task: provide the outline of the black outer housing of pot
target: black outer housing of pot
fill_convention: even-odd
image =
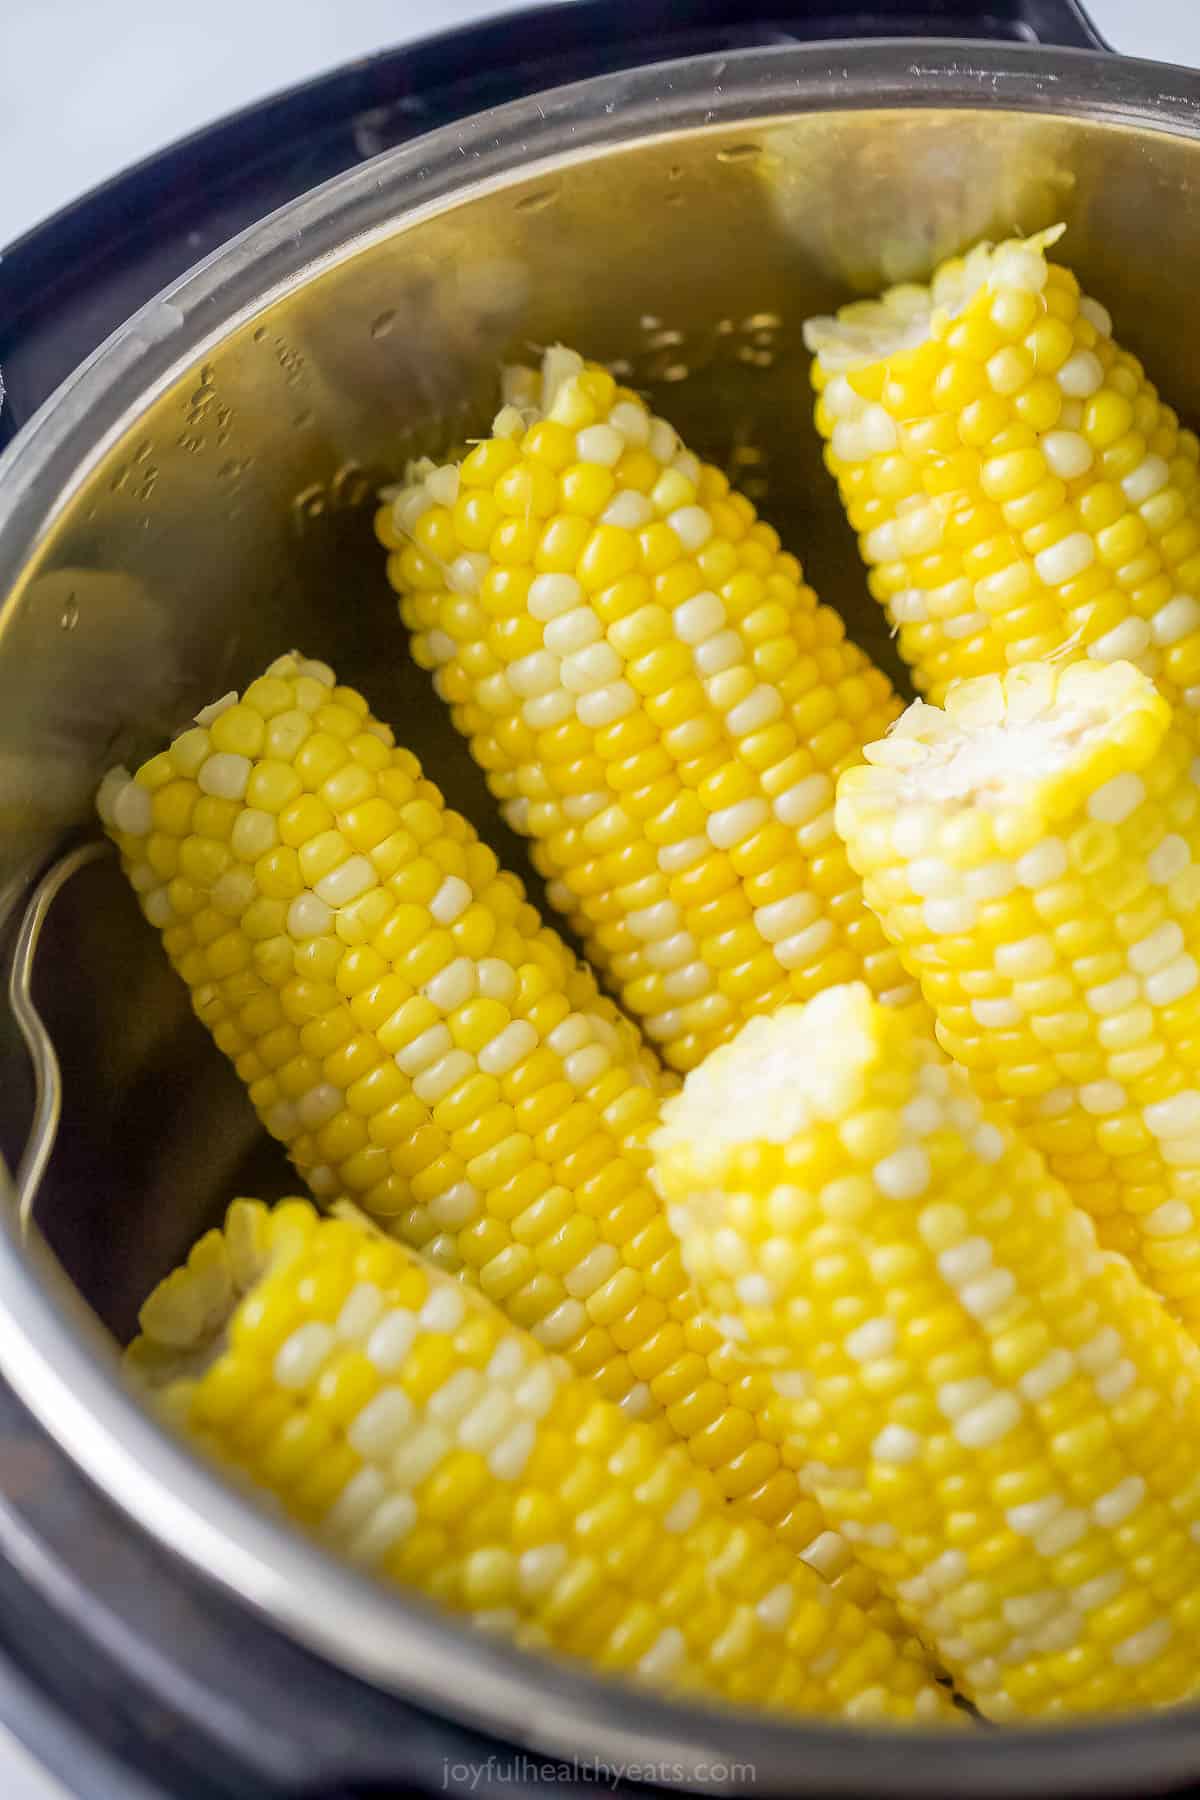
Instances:
[[[592,76],[692,55],[840,39],[925,38],[1007,41],[1095,51],[1106,47],[1076,0],[883,0],[877,5],[831,0],[562,0],[498,19],[481,22],[356,62],[234,114],[153,156],[72,204],[9,247],[0,260],[0,369],[8,396],[0,411],[0,449],[77,365],[148,299],[215,249],[287,202],[369,157],[434,128],[547,88]]]
[[[575,1773],[427,1714],[330,1666],[197,1577],[141,1533],[80,1474],[4,1385],[0,1383],[0,1720],[81,1800],[363,1800],[469,1791],[486,1800],[532,1800],[552,1786],[583,1794],[650,1792],[582,1765]],[[866,37],[988,39],[1096,50],[1106,48],[1075,0],[888,0],[874,7],[824,0],[574,0],[471,26],[361,61],[244,110],[139,164],[22,237],[0,258],[0,449],[68,374],[144,302],[196,262],[282,205],[368,157],[443,124],[560,83],[685,56],[783,44]],[[895,1786],[894,1757],[880,1749],[879,1789]]]

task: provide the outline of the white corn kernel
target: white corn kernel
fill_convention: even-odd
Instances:
[[[828,807],[833,799],[833,787],[829,776],[823,773],[816,773],[801,780],[774,798],[772,803],[775,814],[782,824],[795,827],[806,824]]]
[[[264,810],[253,808],[242,808],[234,821],[230,837],[230,845],[235,855],[248,862],[254,861],[275,847],[278,841],[278,826],[275,817]]]
[[[700,505],[689,505],[677,509],[668,516],[667,522],[674,531],[686,552],[694,552],[702,548],[712,535],[713,525],[710,514]]]
[[[755,925],[760,935],[769,943],[775,943],[805,928],[820,915],[820,903],[812,892],[803,892],[757,908],[753,915]]]
[[[422,995],[446,1015],[464,1005],[475,996],[477,985],[476,965],[469,957],[459,957],[437,972],[422,988]]]
[[[1075,1358],[1064,1348],[1058,1347],[1048,1353],[1041,1363],[1026,1372],[1017,1382],[1017,1387],[1025,1398],[1035,1403],[1048,1397],[1070,1379],[1075,1369]]]
[[[334,917],[332,909],[328,904],[313,892],[306,891],[295,897],[290,904],[287,915],[287,929],[290,936],[299,941],[323,935],[331,929]]]
[[[707,833],[712,843],[718,850],[732,849],[766,824],[770,813],[768,803],[759,797],[738,802],[711,814],[707,822]]]
[[[390,1473],[394,1482],[401,1488],[412,1488],[418,1485],[440,1464],[451,1451],[452,1441],[447,1431],[435,1421],[427,1419],[416,1426],[394,1451],[390,1466]]]
[[[1141,505],[1160,491],[1169,482],[1169,467],[1165,460],[1156,454],[1149,454],[1127,475],[1122,479],[1120,485],[1126,497],[1135,505]]]
[[[697,669],[703,677],[711,678],[728,669],[745,662],[745,653],[742,641],[737,632],[727,628],[707,638],[700,644],[694,647],[694,658]]]
[[[582,586],[575,577],[565,573],[544,573],[536,576],[530,584],[527,601],[528,608],[533,617],[541,622],[547,622],[582,605],[586,598]]]
[[[1122,1110],[1128,1103],[1127,1091],[1117,1082],[1110,1080],[1102,1080],[1085,1084],[1078,1090],[1080,1103],[1086,1112],[1098,1117],[1108,1117]]]
[[[1096,356],[1089,350],[1080,350],[1073,353],[1059,369],[1056,376],[1057,383],[1062,392],[1070,397],[1082,399],[1090,397],[1102,386],[1104,377],[1102,366]]]
[[[759,684],[746,699],[730,709],[726,717],[726,726],[733,737],[742,738],[762,729],[780,716],[784,710],[782,697],[777,687]]]
[[[600,640],[604,634],[604,627],[591,605],[582,605],[548,622],[543,628],[543,637],[547,650],[559,657],[564,657],[579,651]]]
[[[799,1553],[800,1560],[828,1581],[832,1581],[847,1565],[851,1557],[844,1539],[839,1532],[829,1530],[822,1533]]]
[[[835,928],[831,919],[818,917],[808,928],[773,943],[772,950],[781,967],[788,970],[807,967],[826,951],[835,938]]]
[[[475,1062],[465,1051],[455,1049],[444,1055],[413,1077],[413,1092],[417,1099],[430,1106],[434,1106],[465,1081],[475,1072]]]
[[[915,1460],[920,1453],[921,1441],[916,1433],[905,1427],[893,1424],[886,1427],[876,1436],[871,1445],[871,1455],[876,1461],[894,1464],[906,1464]]]
[[[1079,309],[1081,316],[1091,323],[1102,337],[1111,337],[1113,328],[1112,316],[1101,303],[1087,296],[1080,296]]]
[[[393,1385],[381,1389],[359,1412],[346,1431],[347,1443],[366,1459],[377,1460],[392,1455],[414,1419],[414,1404],[402,1387]]]
[[[449,926],[467,910],[472,900],[471,889],[464,880],[456,876],[447,876],[429,903],[430,914],[438,925]]]
[[[1093,540],[1082,531],[1069,534],[1034,557],[1034,563],[1039,579],[1049,587],[1064,584],[1085,571],[1094,562],[1095,550]]]
[[[1145,1106],[1142,1115],[1147,1128],[1158,1138],[1188,1137],[1200,1132],[1200,1089],[1186,1089],[1165,1100]]]
[[[1093,448],[1080,433],[1061,430],[1052,430],[1041,437],[1039,446],[1052,473],[1064,480],[1074,479],[1083,474],[1091,467],[1094,459]]]
[[[576,1300],[571,1299],[561,1303],[532,1327],[532,1334],[542,1344],[552,1349],[562,1349],[576,1340],[587,1329],[590,1322],[584,1307]]]
[[[349,1559],[369,1568],[401,1541],[417,1520],[417,1505],[410,1493],[393,1493],[377,1507],[347,1546],[346,1553]]]
[[[510,964],[500,958],[484,957],[477,965],[478,990],[481,996],[507,1004],[517,992],[517,977]]]
[[[1099,662],[1111,662],[1123,660],[1135,660],[1148,650],[1152,641],[1151,626],[1142,618],[1130,617],[1090,644],[1087,653],[1092,660]]]
[[[986,1401],[962,1415],[954,1423],[954,1435],[964,1447],[976,1449],[988,1448],[999,1441],[1013,1429],[1022,1417],[1022,1409],[1018,1400],[1010,1393],[996,1393]]]
[[[428,1203],[428,1211],[431,1221],[442,1231],[455,1232],[478,1217],[482,1202],[479,1192],[470,1181],[464,1180],[453,1184]]]
[[[1176,959],[1184,947],[1184,934],[1178,923],[1172,920],[1164,923],[1138,942],[1129,946],[1127,953],[1131,966],[1140,975],[1150,975]]]
[[[408,1309],[396,1308],[387,1313],[372,1331],[366,1345],[366,1356],[382,1374],[388,1374],[401,1367],[415,1342],[418,1331],[416,1316]]]
[[[337,1115],[344,1105],[344,1096],[341,1090],[331,1083],[319,1083],[298,1099],[295,1105],[296,1118],[306,1130],[315,1130]]]
[[[617,722],[636,709],[639,703],[635,690],[623,678],[581,694],[576,703],[576,713],[581,723],[592,729],[599,730]]]
[[[720,631],[725,626],[726,616],[724,605],[715,593],[707,590],[695,595],[675,608],[672,617],[675,633],[683,642],[693,645],[700,644]]]
[[[599,423],[580,430],[576,435],[575,443],[576,455],[581,462],[598,464],[605,467],[613,467],[625,452],[626,444],[622,433],[610,424]]]
[[[334,907],[345,906],[378,884],[378,873],[368,857],[360,854],[352,856],[316,883],[314,891],[321,900]]]
[[[1154,885],[1166,886],[1190,866],[1191,856],[1186,840],[1177,834],[1168,834],[1162,838],[1147,858],[1147,872]]]
[[[1189,953],[1184,953],[1146,979],[1144,985],[1146,997],[1153,1006],[1164,1006],[1172,1004],[1192,994],[1200,980],[1200,972],[1194,959]]]
[[[888,1355],[895,1348],[897,1333],[894,1321],[886,1317],[877,1317],[856,1328],[845,1340],[845,1348],[854,1359],[861,1362]]]
[[[1113,1663],[1123,1667],[1141,1666],[1159,1656],[1171,1640],[1174,1627],[1169,1619],[1161,1618],[1143,1630],[1128,1637],[1112,1646],[1111,1656]]]
[[[274,1378],[281,1387],[299,1390],[309,1385],[335,1346],[335,1337],[332,1328],[323,1322],[310,1320],[293,1331],[280,1347],[274,1361]]]
[[[1140,776],[1129,770],[1112,778],[1093,793],[1087,803],[1088,816],[1097,822],[1116,825],[1121,824],[1145,799],[1145,786]]]
[[[514,692],[524,698],[540,698],[559,689],[561,682],[562,662],[549,648],[532,652],[509,665],[507,675]]]
[[[634,401],[620,401],[613,405],[609,412],[609,422],[623,437],[630,444],[642,445],[647,443],[651,434],[651,421],[644,407]]]
[[[525,1020],[513,1020],[481,1049],[477,1058],[479,1069],[484,1073],[497,1076],[507,1074],[536,1048],[538,1040],[535,1028]]]
[[[916,1198],[927,1189],[931,1174],[931,1167],[926,1152],[918,1146],[908,1146],[892,1153],[875,1164],[872,1172],[875,1185],[886,1198],[896,1201],[906,1201]]]
[[[203,793],[226,800],[239,800],[244,797],[252,768],[250,758],[228,752],[217,752],[207,757],[196,774],[197,784]]]
[[[1021,1008],[1010,998],[988,999],[978,999],[971,1001],[971,1011],[976,1021],[986,1030],[1005,1030],[1020,1025],[1023,1015]]]

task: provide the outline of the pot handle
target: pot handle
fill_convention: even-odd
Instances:
[[[1034,43],[1047,47],[1094,50],[1110,49],[1085,11],[1082,0],[890,0],[882,6],[869,7],[856,0],[822,0],[796,16],[795,0],[790,5],[786,3],[759,5],[752,14],[761,25],[770,23],[793,39],[806,42],[836,39],[927,37]],[[681,28],[689,23],[711,22],[713,7],[704,0],[677,8]]]
[[[65,853],[46,871],[31,894],[19,926],[9,975],[8,994],[11,1009],[26,1047],[34,1075],[35,1093],[33,1114],[26,1143],[12,1181],[21,1233],[27,1233],[33,1219],[33,1206],[55,1145],[62,1109],[62,1083],[60,1067],[53,1040],[38,1009],[32,988],[38,947],[45,921],[60,890],[81,869],[112,852],[105,840],[88,840]]]
[[[1024,6],[1018,8],[1040,45],[1108,51],[1112,49],[1097,29],[1080,0],[1025,0]]]

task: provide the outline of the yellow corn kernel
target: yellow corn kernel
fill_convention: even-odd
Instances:
[[[186,748],[192,801],[175,812],[177,856],[211,887],[143,873],[150,835],[163,836],[147,785],[118,771],[106,779],[99,801],[149,920],[160,929],[204,1023],[247,1080],[261,1119],[321,1201],[348,1194],[385,1229],[488,1288],[510,1315],[587,1374],[605,1370],[606,1391],[672,1437],[665,1407],[625,1355],[661,1324],[663,1309],[690,1321],[695,1306],[677,1256],[662,1248],[647,1262],[641,1234],[663,1217],[644,1170],[640,1143],[667,1081],[636,1030],[605,996],[481,843],[349,689],[335,689],[333,671],[293,655],[271,665],[262,759],[209,750],[205,726]],[[244,865],[221,840],[197,832],[198,802],[215,786],[249,793],[259,769],[281,766],[267,739],[280,718],[326,716],[323,696],[355,725],[347,763],[364,775],[322,792],[349,800],[345,812],[307,792],[285,803],[289,839]],[[824,1530],[824,1518],[783,1463],[770,1383],[757,1371],[729,1371],[719,1379],[701,1367],[691,1385],[715,1390],[739,1426],[725,1439],[696,1414],[694,1454],[748,1513],[775,1526],[799,1550]],[[209,818],[210,829],[254,836],[260,811],[219,793],[236,815]],[[756,1482],[741,1479],[743,1419],[752,1421]],[[372,896],[382,903],[368,933],[345,925]],[[351,815],[371,822],[356,843],[346,829]],[[627,731],[622,756],[644,750]]]
[[[918,689],[938,703],[951,683],[1049,654],[1108,662],[1129,657],[1153,675],[1193,736],[1200,698],[1200,572],[1196,482],[1184,472],[1182,432],[1137,363],[1113,344],[1109,315],[1045,258],[1061,227],[1023,242],[983,245],[937,269],[927,289],[906,285],[807,326],[827,463],[832,471],[885,605]],[[998,502],[1026,577],[1020,593],[996,587],[979,494]],[[921,375],[904,383],[876,380],[876,373],[894,364],[900,344],[906,357],[920,359]],[[983,458],[977,473],[956,454],[946,431]],[[1098,605],[1107,570],[1120,571],[1120,584]],[[864,481],[875,497],[868,517],[856,500]],[[929,553],[940,556],[937,582],[927,576]],[[1153,602],[1133,597],[1159,582]],[[1037,616],[1021,616],[1037,597]]]
[[[322,1221],[302,1202],[284,1202],[273,1211],[241,1199],[142,1307],[142,1333],[126,1354],[127,1369],[177,1427],[265,1492],[319,1540],[384,1580],[406,1585],[479,1625],[656,1687],[820,1716],[959,1723],[913,1640],[897,1643],[752,1518],[735,1520],[714,1480],[613,1405],[489,1305],[397,1244],[343,1221]]]
[[[831,839],[832,780],[893,717],[898,706],[886,680],[845,638],[836,616],[819,606],[797,563],[724,478],[685,450],[671,427],[573,353],[558,348],[517,380],[542,398],[541,416],[514,438],[492,490],[472,479],[471,495],[493,492],[499,509],[539,461],[543,426],[570,431],[574,456],[558,476],[560,496],[525,567],[517,608],[497,634],[486,603],[497,573],[466,535],[440,551],[448,583],[431,607],[425,585],[391,564],[417,660],[432,670],[513,828],[533,839],[548,895],[670,1064],[689,1068],[754,1013],[814,992],[832,973],[861,974],[897,1004],[914,997],[842,857],[825,886],[814,875]],[[455,473],[421,466],[392,511],[418,533]],[[703,912],[710,898],[736,895],[728,940]],[[774,868],[787,869],[769,897],[752,897],[753,884]],[[460,603],[458,570],[477,584],[482,604]]]
[[[1021,1127],[1080,1205],[1093,1214],[1103,1243],[1130,1256],[1143,1276],[1193,1330],[1200,1328],[1200,1297],[1189,1262],[1200,1255],[1200,1215],[1193,1211],[1200,1160],[1200,1107],[1193,1042],[1180,1020],[1200,1003],[1200,945],[1192,873],[1200,862],[1200,808],[1192,746],[1150,678],[1127,664],[1084,664],[1022,667],[952,689],[943,712],[926,705],[906,713],[888,743],[868,748],[869,765],[846,774],[839,790],[837,822],[872,903],[937,1015],[941,1031],[983,1095],[1007,1095]]]
[[[727,1320],[787,1394],[804,1474],[868,1566],[983,1715],[998,1720],[1168,1705],[1200,1690],[1195,1584],[1200,1580],[1200,1489],[1184,1452],[1200,1424],[1200,1349],[1123,1260],[1101,1253],[1092,1224],[998,1110],[990,1112],[909,1018],[880,1006],[859,983],[747,1024],[667,1101],[651,1149],[688,1266],[713,1316]]]

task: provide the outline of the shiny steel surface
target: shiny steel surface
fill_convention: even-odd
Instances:
[[[694,60],[559,90],[385,155],[287,209],[198,269],[128,325],[42,412],[0,465],[0,903],[16,918],[63,835],[88,822],[94,786],[108,764],[142,754],[197,708],[294,642],[337,663],[516,867],[522,861],[403,646],[370,531],[372,490],[411,456],[485,429],[500,359],[560,337],[629,368],[698,448],[725,462],[764,504],[821,589],[879,655],[888,653],[812,430],[800,321],[857,291],[914,273],[976,237],[1068,221],[1064,251],[1181,412],[1200,416],[1200,362],[1190,351],[1200,259],[1200,80],[1179,71],[1067,53],[877,43]],[[234,1192],[283,1192],[287,1172],[199,1027],[110,862],[71,880],[45,923],[32,995],[62,1062],[63,1125],[25,1245],[14,1205],[0,1207],[0,1370],[67,1451],[146,1528],[304,1641],[362,1675],[545,1751],[626,1761],[754,1762],[756,1792],[1117,1791],[1200,1772],[1198,1715],[1072,1731],[983,1734],[969,1744],[769,1723],[657,1702],[486,1643],[348,1572],[222,1485],[149,1420],[120,1384],[106,1331],[128,1333],[138,1299]],[[0,1018],[0,1146],[15,1167],[36,1102],[16,1021]]]

